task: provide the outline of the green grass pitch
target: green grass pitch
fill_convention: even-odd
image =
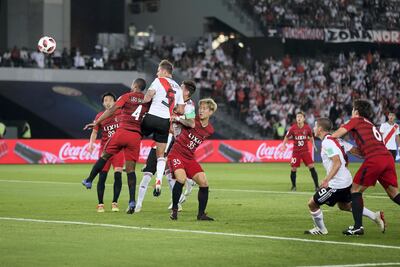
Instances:
[[[345,237],[340,232],[352,223],[352,215],[334,208],[324,207],[325,222],[329,231],[328,236],[305,236],[303,231],[313,226],[306,204],[312,194],[312,182],[308,169],[303,167],[298,170],[298,192],[290,193],[289,164],[203,164],[210,183],[210,196],[207,212],[217,220],[213,222],[196,222],[197,204],[197,188],[194,189],[177,221],[170,221],[167,208],[170,198],[168,186],[165,181],[161,198],[154,198],[149,187],[141,213],[130,215],[125,214],[128,195],[124,173],[119,213],[111,213],[112,184],[113,174],[109,173],[105,195],[106,213],[98,214],[95,209],[97,203],[96,188],[87,191],[80,183],[90,170],[91,165],[54,165],[42,166],[12,165],[0,166],[0,266],[310,266],[375,263],[400,263],[400,208],[385,196],[380,184],[364,193],[365,205],[373,211],[384,210],[388,226],[386,233],[382,234],[374,223],[364,217],[365,237]],[[323,165],[316,165],[320,180],[324,177]],[[360,165],[353,163],[351,169],[353,175]],[[138,184],[142,175],[137,171]],[[22,218],[30,220],[21,221],[13,218]]]

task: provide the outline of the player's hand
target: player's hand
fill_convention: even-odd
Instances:
[[[89,152],[92,153],[94,149],[94,144],[90,143],[88,149]]]
[[[320,187],[325,188],[327,188],[329,183],[329,180],[327,179],[325,179],[321,181],[321,183]]]
[[[84,128],[82,129],[84,130],[93,129],[96,125],[96,123],[92,122],[93,123],[86,124]]]
[[[280,148],[281,151],[285,151],[287,146],[286,144],[283,144]]]

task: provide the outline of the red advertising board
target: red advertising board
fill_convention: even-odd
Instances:
[[[78,140],[74,139],[28,140],[22,139],[4,140],[0,140],[0,164],[44,164],[67,163],[92,163],[98,159],[100,146],[97,142],[92,152],[89,152],[89,141],[85,139]],[[281,140],[207,140],[200,145],[195,154],[198,161],[203,162],[289,162],[292,154],[293,145],[289,144],[285,150],[281,150]],[[152,140],[143,140],[141,145],[139,162],[144,163],[151,148]],[[313,151],[311,144],[310,145],[310,151]]]

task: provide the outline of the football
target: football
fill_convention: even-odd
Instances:
[[[56,48],[56,42],[54,38],[46,36],[45,36],[41,38],[40,39],[38,42],[38,50],[43,53],[50,54],[54,52]]]

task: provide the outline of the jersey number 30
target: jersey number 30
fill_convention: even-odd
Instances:
[[[142,108],[142,105],[139,105],[135,111],[130,115],[136,119],[134,120],[139,120]]]

